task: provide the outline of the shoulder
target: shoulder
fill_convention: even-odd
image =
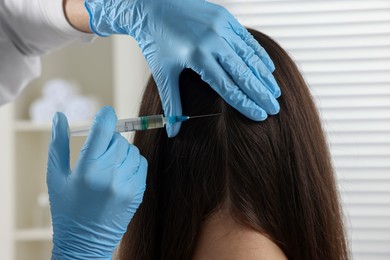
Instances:
[[[194,253],[193,259],[198,260],[219,259],[232,260],[243,259],[248,260],[252,259],[267,260],[283,260],[287,258],[279,247],[268,237],[264,234],[239,224],[227,213],[223,210],[220,210],[209,217],[203,222],[201,230]]]

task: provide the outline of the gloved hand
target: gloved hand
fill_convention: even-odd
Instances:
[[[258,121],[267,119],[267,113],[272,115],[279,112],[279,105],[276,98],[280,96],[280,90],[272,74],[275,68],[266,51],[262,48],[248,31],[226,10],[221,6],[200,0],[86,0],[85,5],[90,15],[90,25],[93,32],[102,36],[107,36],[111,34],[128,34],[135,38],[148,62],[158,87],[164,110],[165,116],[181,115],[182,111],[180,99],[178,80],[181,72],[184,68],[190,68],[196,72],[228,103],[250,119]],[[168,135],[172,137],[178,133],[180,125],[167,126]]]
[[[52,140],[49,147],[49,154],[47,176],[47,181],[51,210],[53,229],[53,244],[52,259],[111,259],[113,252],[117,246],[142,200],[145,187],[147,168],[147,162],[139,153],[138,149],[134,146],[129,144],[127,140],[114,131],[117,119],[112,108],[106,106],[100,110],[96,116],[86,141],[82,149],[77,164],[72,172],[69,166],[69,143],[67,118],[61,113],[57,113],[53,119]]]

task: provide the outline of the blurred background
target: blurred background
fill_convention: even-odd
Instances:
[[[323,120],[336,172],[343,204],[350,246],[354,259],[390,259],[390,1],[364,0],[339,1],[331,0],[219,0],[213,1],[224,6],[245,25],[260,30],[275,39],[289,52],[300,68],[312,91]],[[42,77],[32,82],[15,103],[0,108],[1,133],[0,138],[0,203],[1,207],[0,224],[0,259],[50,259],[51,241],[51,224],[45,179],[48,143],[50,139],[50,127],[51,109],[59,108],[74,116],[70,126],[78,126],[86,123],[101,105],[111,105],[116,109],[119,117],[136,117],[140,98],[149,74],[148,68],[136,43],[128,37],[116,36],[108,38],[99,38],[89,45],[73,45],[43,58]],[[71,160],[73,165],[85,138],[79,137],[71,139]],[[48,97],[56,100],[55,104],[46,102]]]

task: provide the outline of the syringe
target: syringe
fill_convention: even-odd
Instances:
[[[165,117],[162,115],[154,115],[150,116],[143,116],[136,118],[121,119],[117,121],[115,131],[120,132],[126,132],[144,130],[160,128],[163,128],[167,123],[172,124],[180,122],[183,122],[191,118],[188,116],[171,116]],[[70,130],[71,136],[87,136],[90,128],[89,126],[87,127],[82,127]]]

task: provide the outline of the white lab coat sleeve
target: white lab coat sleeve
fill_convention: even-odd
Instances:
[[[40,56],[74,42],[91,42],[95,36],[91,34],[81,32],[73,28],[68,22],[65,17],[63,9],[63,0],[0,0],[0,106],[16,98],[16,97],[30,81],[39,76],[41,71]]]

